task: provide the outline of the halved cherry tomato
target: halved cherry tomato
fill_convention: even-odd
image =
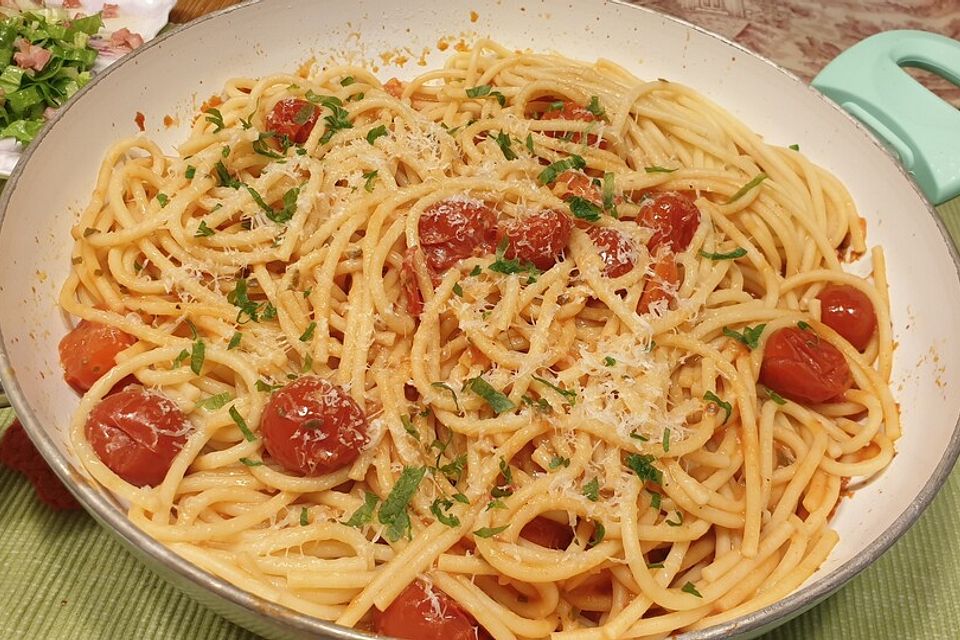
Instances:
[[[165,396],[138,386],[128,388],[102,399],[89,413],[85,426],[86,438],[103,463],[126,482],[136,486],[155,486],[161,483],[169,470],[173,460],[183,447],[190,429],[190,422],[174,402]]]
[[[853,379],[849,367],[842,353],[811,330],[803,330],[797,327],[785,327],[774,332],[766,341],[759,378],[760,382],[782,396],[800,403],[815,404],[826,402],[840,396],[853,385]]]
[[[66,382],[77,391],[82,393],[86,391],[102,376],[116,364],[115,359],[117,354],[134,344],[138,339],[115,327],[82,319],[79,324],[62,338],[58,348]]]
[[[520,532],[520,536],[533,543],[546,548],[556,550],[568,549],[574,537],[574,532],[568,525],[564,525],[542,516],[537,516],[527,523]]]
[[[586,108],[569,99],[550,103],[546,111],[542,112],[541,120],[552,120],[556,119],[592,122],[600,120],[597,116]],[[563,138],[570,133],[569,139],[576,144],[582,140],[582,134],[578,132],[574,133],[562,131],[543,132],[547,137],[558,138]],[[587,145],[595,145],[599,136],[593,134],[587,134]],[[606,148],[606,141],[601,141],[600,148]],[[560,103],[560,108],[553,108]]]
[[[474,640],[490,638],[486,632],[457,602],[435,587],[426,585],[418,579],[412,583],[382,612],[373,611],[374,630],[377,634],[406,640]]]
[[[320,107],[305,100],[293,98],[288,98],[278,101],[266,119],[266,128],[280,136],[286,136],[292,143],[299,144],[306,142],[320,115]]]
[[[869,298],[861,290],[849,285],[827,285],[817,297],[821,303],[821,321],[836,331],[858,350],[863,351],[867,346],[877,326],[875,310]]]
[[[445,200],[429,206],[421,215],[418,224],[420,245],[426,257],[427,263],[434,274],[440,275],[461,259],[474,255],[483,255],[493,252],[496,239],[496,214],[491,209],[481,202],[458,200]]]
[[[573,196],[581,197],[599,206],[602,204],[602,195],[600,189],[595,185],[590,177],[582,173],[571,171],[565,171],[558,176],[554,184],[565,186],[566,194],[562,197],[567,198]]]
[[[614,278],[624,275],[632,270],[637,256],[637,251],[630,239],[614,228],[591,226],[587,232],[597,249],[604,264],[604,275],[610,278]]]
[[[261,424],[261,433],[265,447],[275,461],[288,470],[311,476],[332,472],[352,463],[367,440],[367,422],[363,411],[342,388],[316,376],[303,376],[274,393],[265,407]]]
[[[520,219],[511,219],[500,226],[500,235],[509,242],[504,257],[531,263],[542,271],[552,267],[562,255],[568,243],[573,226],[573,218],[560,211],[551,209],[536,212]]]
[[[668,300],[672,298],[670,290],[679,283],[679,271],[674,255],[670,253],[662,253],[653,265],[654,276],[646,284],[638,306],[639,313],[647,313],[653,304],[662,300]]]
[[[667,246],[673,253],[679,253],[687,249],[699,225],[700,213],[691,197],[685,192],[670,191],[656,194],[652,199],[642,201],[638,222],[642,226],[652,229],[653,233],[647,245],[652,254],[662,246]]]

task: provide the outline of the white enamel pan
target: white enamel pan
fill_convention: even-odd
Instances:
[[[264,0],[240,5],[190,24],[152,42],[100,76],[57,115],[30,148],[0,197],[0,378],[33,441],[62,480],[97,520],[161,575],[219,613],[267,637],[359,639],[368,636],[305,616],[258,598],[192,566],[131,525],[118,502],[89,481],[70,452],[65,431],[79,398],[63,383],[56,345],[68,326],[57,304],[58,290],[70,267],[70,228],[91,191],[102,156],[113,141],[136,133],[135,113],[143,112],[148,134],[171,150],[186,134],[194,110],[230,77],[295,69],[307,59],[368,61],[382,78],[416,76],[422,53],[429,68],[441,65],[447,54],[437,50],[437,41],[489,36],[512,48],[550,49],[581,60],[612,59],[644,78],[665,78],[691,85],[725,107],[775,144],[800,143],[805,154],[840,177],[868,222],[868,241],[886,247],[897,350],[892,385],[902,410],[904,432],[891,467],[841,505],[833,522],[842,540],[819,571],[787,599],[727,624],[683,636],[689,640],[757,636],[818,603],[873,562],[916,521],[943,483],[960,451],[960,339],[960,280],[957,254],[930,203],[894,156],[840,107],[777,66],[723,39],[675,19],[624,4],[594,0],[539,1],[411,0],[402,3],[381,1]],[[960,169],[955,156],[921,148],[960,134],[960,115],[927,93],[922,109],[904,107],[907,76],[896,65],[905,62],[936,69],[944,59],[960,77],[960,45],[908,34],[852,54],[863,68],[851,73],[849,65],[821,76],[821,87],[888,137],[935,201],[960,192]],[[861,79],[867,89],[889,85],[898,99],[886,110],[883,94],[861,100],[854,90]],[[400,68],[383,63],[382,53],[403,53],[410,61]],[[882,72],[898,80],[878,84],[870,74]],[[167,114],[180,125],[164,127]]]

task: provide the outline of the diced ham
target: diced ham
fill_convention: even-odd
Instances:
[[[18,50],[14,55],[14,61],[20,68],[27,69],[32,69],[38,72],[42,70],[49,60],[51,56],[51,52],[44,48],[33,44],[25,39],[22,38],[17,40],[16,45]]]
[[[117,4],[104,3],[102,10],[102,18],[114,18],[118,16],[119,12],[119,8]]]
[[[119,50],[124,50],[131,51],[142,45],[144,41],[141,35],[130,31],[124,27],[114,32],[110,38],[110,45]]]

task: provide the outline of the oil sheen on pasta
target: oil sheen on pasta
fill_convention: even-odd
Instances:
[[[72,441],[85,467],[102,485],[129,503],[130,520],[187,560],[260,596],[322,619],[405,637],[602,639],[664,636],[726,621],[784,598],[818,569],[838,539],[828,522],[850,478],[868,478],[889,464],[900,426],[888,382],[892,353],[883,254],[869,249],[853,202],[839,181],[792,148],[773,146],[695,91],[664,80],[644,82],[607,60],[590,64],[480,43],[412,81],[382,83],[363,67],[328,68],[310,78],[292,75],[234,79],[196,116],[190,137],[170,156],[145,136],[120,141],[108,151],[90,201],[74,230],[73,269],[60,295],[63,310],[85,322],[60,345],[69,382],[84,393],[72,425]],[[864,256],[872,275],[865,279],[842,270],[843,255]]]

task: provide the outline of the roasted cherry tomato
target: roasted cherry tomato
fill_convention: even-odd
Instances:
[[[165,396],[137,386],[128,388],[103,398],[89,413],[85,426],[86,438],[103,463],[126,482],[136,486],[155,486],[161,483],[169,470],[173,460],[182,448],[190,429],[190,423],[174,402]]]
[[[556,550],[563,550],[568,548],[574,537],[574,533],[570,526],[561,524],[542,516],[537,516],[527,523],[520,532],[520,536],[533,543],[546,548]]]
[[[457,602],[435,587],[427,585],[418,580],[412,583],[382,612],[373,611],[374,632],[380,635],[407,640],[482,640],[490,637]]]
[[[867,346],[877,326],[875,310],[869,298],[861,290],[849,285],[828,285],[817,297],[821,303],[821,321],[833,329],[859,351],[863,351]]]
[[[551,209],[537,212],[520,219],[513,219],[506,222],[500,228],[501,237],[508,241],[505,257],[531,263],[542,271],[552,267],[562,255],[568,243],[573,226],[573,219],[565,213]]]
[[[566,199],[575,196],[583,198],[599,206],[602,204],[602,197],[601,190],[595,185],[590,177],[582,173],[571,171],[565,171],[557,177],[555,184],[562,185],[565,189],[565,193],[563,197]]]
[[[320,107],[305,100],[293,98],[286,98],[277,103],[266,119],[266,129],[280,136],[286,136],[292,143],[299,144],[306,142],[320,115]]]
[[[288,470],[311,476],[329,473],[352,463],[358,457],[360,449],[367,443],[367,422],[363,411],[342,388],[316,376],[303,376],[274,393],[265,407],[261,424],[261,433],[265,447],[275,461]]]
[[[585,107],[569,100],[552,101],[541,115],[541,120],[552,120],[556,119],[592,122],[599,120],[597,116]],[[578,132],[550,131],[543,133],[549,137],[562,138],[568,135],[571,142],[580,143],[582,139],[582,134]],[[594,134],[587,134],[587,145],[595,145],[599,136]],[[606,148],[605,142],[601,140],[600,147]]]
[[[653,264],[654,275],[647,282],[639,303],[638,308],[640,313],[646,313],[654,303],[663,300],[668,300],[672,298],[671,290],[679,283],[679,272],[674,254],[664,252]]]
[[[496,235],[496,216],[494,211],[481,202],[458,200],[444,200],[425,209],[419,219],[418,228],[420,245],[426,257],[427,264],[434,274],[440,275],[461,259],[474,255],[481,255],[492,253],[495,247]]]
[[[603,227],[591,226],[587,232],[597,249],[604,264],[604,275],[610,278],[615,278],[630,272],[634,266],[634,262],[637,257],[637,252],[636,248],[631,240],[615,229]]]
[[[842,353],[811,330],[804,330],[797,327],[787,327],[775,331],[766,341],[759,378],[760,382],[782,396],[804,404],[822,403],[839,397],[852,386],[853,380],[847,363]]]
[[[79,392],[85,392],[103,375],[116,364],[115,359],[116,355],[136,342],[136,338],[112,326],[86,320],[82,320],[77,326],[61,339],[59,346],[59,354],[66,382]]]
[[[653,198],[642,201],[638,222],[642,226],[652,229],[653,233],[647,245],[651,253],[655,253],[661,246],[666,246],[675,254],[687,249],[699,225],[700,213],[693,200],[687,193],[670,191],[656,194]]]

